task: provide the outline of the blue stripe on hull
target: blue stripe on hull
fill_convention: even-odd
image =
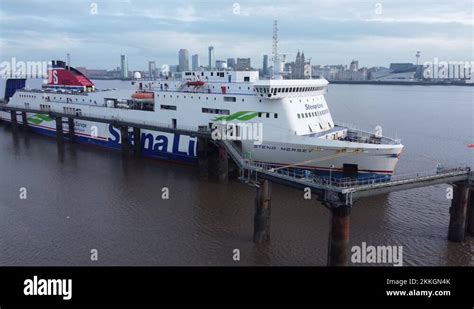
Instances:
[[[359,172],[358,174],[350,178],[361,180],[371,178],[369,179],[386,180],[390,180],[391,176],[392,175],[387,174],[383,174],[368,172]],[[331,173],[328,171],[321,170],[317,170],[312,172],[318,176],[325,177],[329,178],[331,175],[331,178],[336,179],[347,178],[349,177],[342,172],[340,171],[332,171]]]
[[[166,152],[156,151],[145,149],[142,144],[141,152],[143,156],[163,160],[167,160],[180,162],[193,164],[197,162],[197,158],[189,156],[182,155]],[[111,142],[92,138],[83,136],[76,135],[76,141],[80,143],[93,145],[113,150],[121,150],[121,144]],[[51,130],[47,130],[47,129],[29,126],[30,130],[35,133],[52,137],[56,137],[56,132]],[[68,140],[67,134],[65,134],[63,139]]]
[[[373,179],[387,181],[391,179],[391,174],[386,174],[371,172],[362,172],[360,171],[355,175],[348,176],[348,175],[339,170],[333,170],[331,173],[329,170],[312,168],[314,169],[298,168],[292,167],[286,168],[273,164],[269,164],[269,168],[281,168],[280,171],[282,173],[286,173],[290,175],[295,175],[298,177],[309,177],[313,175],[320,177],[327,178],[337,179],[348,178],[360,180],[365,179]]]

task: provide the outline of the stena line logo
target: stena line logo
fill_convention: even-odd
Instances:
[[[36,276],[34,276],[33,279],[26,279],[24,282],[24,292],[23,290],[25,296],[63,296],[63,300],[70,300],[72,297],[72,279],[40,279]]]
[[[141,133],[141,147],[146,150],[157,153],[165,152],[184,157],[196,157],[197,138],[173,133],[159,133],[155,135],[149,132],[149,133]],[[109,135],[108,142],[118,145],[121,143],[121,136],[120,130],[112,125],[109,125]],[[129,141],[134,142],[134,137],[133,132],[128,132]]]

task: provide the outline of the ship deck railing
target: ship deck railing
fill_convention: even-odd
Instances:
[[[244,153],[231,141],[222,141],[230,156],[237,164],[241,170],[241,180],[256,184],[258,177],[269,179],[301,188],[310,188],[330,192],[334,192],[346,196],[348,203],[352,204],[352,196],[358,197],[374,195],[377,192],[390,192],[419,187],[467,179],[472,172],[469,166],[461,166],[450,168],[439,168],[414,173],[400,174],[396,175],[384,174],[362,177],[359,174],[357,178],[349,177],[339,178],[320,175],[316,175],[309,170],[297,165],[279,166],[269,163],[259,161],[255,161]]]

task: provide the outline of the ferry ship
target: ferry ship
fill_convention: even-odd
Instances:
[[[259,79],[259,71],[183,71],[181,78],[175,79],[166,78],[152,81],[140,80],[133,81],[137,89],[125,90],[106,90],[96,89],[92,81],[80,72],[62,61],[53,61],[48,71],[48,82],[40,89],[26,89],[23,83],[10,84],[6,96],[8,106],[45,111],[38,114],[27,113],[28,125],[32,131],[51,136],[56,135],[56,122],[47,114],[55,112],[110,119],[132,123],[160,126],[184,127],[196,130],[213,127],[217,121],[237,124],[252,123],[263,124],[262,143],[257,143],[253,140],[242,140],[238,144],[244,154],[254,162],[261,162],[275,168],[289,168],[334,177],[381,177],[389,179],[393,172],[399,159],[403,146],[398,140],[340,125],[335,124],[325,98],[328,82],[324,79],[308,79],[300,80],[284,79],[283,62],[277,51],[277,39],[274,38],[273,61],[273,75],[271,79]],[[142,129],[141,143],[142,155],[175,161],[197,163],[197,137]],[[112,125],[79,120],[75,120],[76,141],[117,149],[121,148],[121,131]],[[10,114],[0,111],[0,119],[10,122]],[[64,124],[63,132],[68,133],[68,125]],[[129,139],[133,144],[133,131]],[[19,115],[18,122],[23,122]]]

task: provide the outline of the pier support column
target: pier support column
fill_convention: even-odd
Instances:
[[[63,128],[62,117],[57,117],[55,118],[56,124],[56,133],[57,141],[59,142],[63,142]]]
[[[332,206],[330,203],[331,217],[330,230],[328,244],[328,266],[347,266],[349,261],[349,246],[350,224],[350,220],[351,206],[342,204],[337,205],[333,204]]]
[[[75,126],[74,119],[72,118],[68,118],[68,132],[69,130],[68,137],[70,142],[74,142],[76,141],[75,130]]]
[[[130,148],[129,142],[128,127],[126,126],[120,126],[121,138],[122,152],[125,156],[129,154]]]
[[[140,156],[141,154],[141,129],[136,127],[134,127],[133,130],[133,135],[134,153],[135,155]]]
[[[468,184],[463,182],[453,184],[453,196],[452,203],[450,209],[450,219],[448,236],[448,240],[454,242],[460,242],[464,241],[465,236],[467,219],[467,215],[469,190]]]
[[[28,128],[28,123],[27,114],[26,112],[22,112],[22,121],[23,125],[22,126],[24,130],[27,130]]]
[[[218,150],[218,159],[217,166],[218,180],[220,183],[227,184],[228,182],[229,176],[228,178],[229,173],[229,169],[228,158],[227,150],[221,145],[219,145]]]
[[[201,180],[208,180],[209,178],[209,148],[207,139],[203,138],[198,138],[198,142],[197,149],[198,160],[199,172]]]
[[[10,111],[11,123],[11,125],[12,131],[16,131],[18,127],[17,115],[16,111]]]
[[[255,207],[254,224],[254,228],[253,241],[256,243],[260,243],[270,240],[271,206],[271,184],[268,180],[260,181],[260,186],[256,189]]]
[[[468,207],[469,207],[468,211],[467,226],[467,231],[469,234],[469,235],[474,237],[474,188],[471,188],[470,192],[469,193],[469,202]]]

